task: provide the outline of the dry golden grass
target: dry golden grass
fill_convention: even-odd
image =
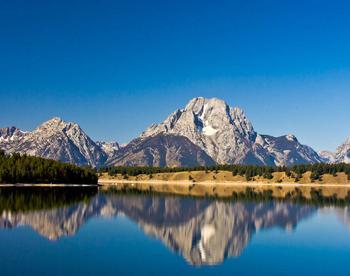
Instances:
[[[244,176],[233,176],[231,172],[225,171],[214,172],[196,171],[191,172],[164,173],[149,175],[142,175],[125,177],[118,175],[113,177],[103,174],[99,179],[100,184],[106,187],[113,186],[117,188],[136,188],[141,191],[154,191],[164,193],[170,193],[184,195],[230,197],[233,192],[239,193],[245,191],[247,187],[251,187],[255,192],[262,192],[268,190],[273,190],[273,196],[281,198],[285,197],[287,193],[295,191],[296,188],[300,190],[306,198],[310,198],[310,193],[311,189],[316,188],[322,190],[323,196],[328,196],[337,195],[338,198],[343,198],[347,196],[350,189],[349,181],[346,174],[342,173],[335,175],[324,175],[321,180],[312,182],[310,178],[311,173],[305,173],[299,181],[295,183],[295,178],[287,177],[284,172],[278,172],[273,174],[273,179],[269,180],[262,177],[254,177],[251,181],[247,181]]]
[[[198,183],[203,182],[224,183],[229,182],[245,182],[274,183],[277,185],[281,183],[287,183],[310,184],[312,183],[317,184],[349,184],[350,182],[345,173],[339,173],[335,176],[327,174],[323,176],[321,180],[313,181],[310,179],[311,173],[307,171],[296,183],[295,178],[289,177],[288,178],[284,172],[279,172],[273,173],[273,179],[268,179],[258,176],[249,181],[248,182],[244,176],[233,176],[231,172],[225,171],[218,171],[218,173],[212,172],[198,171],[186,172],[168,173],[162,173],[150,175],[143,175],[125,177],[121,175],[109,176],[105,173],[99,177],[100,182],[104,182],[112,180],[119,181],[127,180],[130,181],[187,181]]]

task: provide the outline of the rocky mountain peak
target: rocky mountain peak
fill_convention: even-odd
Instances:
[[[189,101],[185,108],[185,110],[189,111],[193,111],[194,113],[198,115],[202,113],[206,110],[210,110],[214,109],[219,110],[226,111],[227,106],[226,102],[220,99],[214,98],[209,99],[201,97],[197,97]]]
[[[319,156],[311,148],[301,145],[293,134],[277,137],[257,134],[243,110],[237,107],[230,107],[225,101],[216,98],[208,99],[201,97],[191,99],[184,109],[178,109],[173,113],[162,123],[153,125],[140,135],[143,139],[161,134],[169,134],[187,137],[194,144],[198,146],[214,159],[218,164],[247,164],[270,165],[289,165],[303,163],[315,163],[320,162]]]
[[[193,112],[194,116],[198,123],[203,125],[205,129],[206,125],[210,125],[210,128],[218,129],[223,128],[227,125],[235,125],[238,129],[244,133],[247,132],[254,132],[252,125],[246,117],[242,109],[236,108],[232,108],[223,100],[215,98],[207,99],[202,97],[191,99],[187,105],[184,112],[188,111]]]
[[[67,122],[62,119],[59,117],[55,117],[41,124],[36,130],[37,131],[67,131],[73,129],[76,131],[82,131],[79,125],[75,123],[71,122]]]
[[[61,125],[65,125],[67,124],[64,120],[59,117],[54,117],[50,119],[40,125],[39,128],[40,126],[45,127],[56,127]]]
[[[0,141],[0,148],[9,153],[17,152],[19,153],[42,157],[80,165],[89,165],[95,167],[103,164],[107,158],[107,154],[93,141],[92,141],[80,127],[80,126],[74,123],[66,122],[59,117],[55,117],[42,124],[33,131],[29,132],[6,141]]]

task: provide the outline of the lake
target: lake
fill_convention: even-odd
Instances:
[[[99,191],[95,188],[75,188],[0,188],[0,275],[200,275],[350,275],[350,268],[348,264],[350,253],[350,209],[345,206],[324,206],[276,201],[251,202],[150,194],[131,194]]]

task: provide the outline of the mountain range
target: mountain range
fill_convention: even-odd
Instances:
[[[77,124],[64,121],[60,118],[56,117],[44,123],[31,132],[22,131],[15,127],[0,128],[0,148],[8,153],[20,153],[43,157],[76,164],[97,167],[106,165],[151,166],[207,166],[217,164],[246,164],[288,166],[307,163],[311,164],[323,162],[345,162],[350,163],[350,138],[334,153],[324,151],[318,153],[310,147],[301,144],[295,136],[291,134],[278,137],[260,134],[256,132],[243,110],[229,106],[222,100],[216,98],[208,99],[200,97],[191,100],[185,108],[176,110],[161,123],[152,125],[139,136],[126,145],[121,147],[117,142],[94,142]]]

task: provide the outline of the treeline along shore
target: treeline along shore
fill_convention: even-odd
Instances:
[[[97,184],[98,180],[98,177],[94,169],[87,167],[81,167],[52,160],[43,158],[17,154],[8,155],[1,151],[0,152],[0,183],[5,184],[16,184],[20,183],[27,184]]]

